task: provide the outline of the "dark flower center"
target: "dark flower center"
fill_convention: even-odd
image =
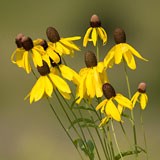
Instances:
[[[29,37],[24,37],[26,36],[22,37],[21,41],[22,43],[23,48],[27,51],[31,50],[33,47],[34,46],[33,43],[32,39]]]
[[[22,37],[23,37],[25,36],[21,33],[20,33],[16,36],[15,41],[15,42],[18,48],[21,48],[22,47],[22,43],[21,40],[22,42]]]
[[[92,51],[89,51],[85,53],[85,63],[88,68],[97,66],[97,59],[95,55]]]
[[[60,38],[58,31],[54,28],[52,27],[48,27],[46,31],[47,36],[50,42],[56,43],[57,42],[61,39]]]
[[[101,22],[98,16],[94,14],[94,16],[93,14],[90,20],[90,26],[94,28],[96,27],[100,27],[101,26]]]
[[[107,83],[106,83],[104,84],[103,84],[102,88],[104,96],[108,99],[109,99],[116,96],[116,93],[114,89],[111,84]]]
[[[141,93],[146,93],[146,83],[145,82],[141,82],[138,86],[138,91]]]
[[[40,42],[40,44],[44,49],[45,51],[48,47],[48,45],[46,40],[42,40],[44,41]]]
[[[41,76],[44,76],[50,73],[50,69],[48,65],[44,60],[43,62],[43,66],[37,66],[37,69]]]
[[[123,43],[127,42],[126,41],[126,36],[124,30],[120,28],[116,28],[113,34],[114,34],[114,39],[116,44]]]

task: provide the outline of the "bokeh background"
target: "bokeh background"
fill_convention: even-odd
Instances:
[[[82,0],[78,1],[74,0],[47,0],[43,1],[39,0],[1,0],[0,3],[0,88],[0,160],[49,160],[80,160],[79,156],[55,118],[45,100],[30,105],[28,100],[24,101],[24,98],[35,83],[35,79],[32,75],[28,75],[21,69],[10,62],[10,57],[16,46],[14,42],[17,34],[21,32],[35,39],[40,38],[46,39],[45,31],[48,26],[56,27],[62,37],[66,37],[79,35],[83,36],[88,26],[91,15],[96,13],[100,18],[103,26],[106,30],[108,34],[108,43],[105,47],[101,48],[101,59],[103,59],[109,48],[114,44],[112,35],[113,31],[116,27],[121,27],[126,31],[128,43],[132,44],[145,58],[150,60],[146,63],[136,58],[137,66],[137,71],[132,71],[128,70],[129,75],[132,86],[132,91],[134,92],[139,82],[143,81],[147,81],[147,91],[149,98],[149,103],[145,111],[143,112],[150,160],[159,160],[160,128],[159,129],[160,115],[160,74],[159,70],[160,64],[160,49],[159,45],[160,33],[160,9],[159,11],[160,2],[156,0],[149,1],[145,0],[94,0]],[[121,65],[119,67],[115,66],[109,73],[110,78],[117,91],[123,92],[126,95],[126,88],[124,76]],[[84,66],[83,57],[83,53],[86,49],[82,48],[82,52],[77,52],[74,60],[69,58],[69,65],[77,71]],[[139,109],[136,109],[136,120],[139,121]],[[141,134],[141,130],[138,128],[139,134]],[[82,41],[78,44],[82,46]],[[122,146],[124,142],[120,142]]]

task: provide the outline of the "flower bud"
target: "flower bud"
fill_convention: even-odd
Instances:
[[[116,28],[113,34],[114,34],[114,39],[116,44],[123,43],[127,42],[126,41],[126,36],[124,30],[120,28]]]
[[[95,13],[94,16],[93,14],[90,20],[90,26],[94,28],[96,27],[100,27],[101,26],[101,22],[99,18]]]
[[[45,51],[48,47],[48,45],[46,40],[42,40],[40,43],[40,44],[44,49]]]
[[[54,28],[52,27],[48,27],[46,31],[47,36],[50,42],[56,43],[57,42],[61,39],[60,38],[58,31]]]
[[[97,66],[97,59],[95,55],[92,51],[89,51],[85,53],[85,63],[88,68]]]
[[[145,93],[146,91],[146,83],[145,82],[141,82],[138,86],[138,91],[141,93]]]
[[[23,36],[21,41],[22,43],[23,48],[27,51],[31,50],[32,49],[34,45],[32,39],[29,37],[27,37]]]
[[[41,76],[44,76],[50,73],[50,69],[48,65],[44,60],[43,62],[43,66],[37,66],[37,69]]]
[[[111,85],[112,84],[106,83],[104,84],[103,84],[102,88],[104,96],[108,99],[109,99],[116,96],[116,93],[114,89]]]
[[[15,41],[15,42],[18,48],[21,48],[22,46],[22,41],[21,43],[22,37],[23,37],[25,36],[21,33],[20,33],[16,36]]]

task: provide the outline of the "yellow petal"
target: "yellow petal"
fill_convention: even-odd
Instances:
[[[95,88],[93,76],[93,71],[91,68],[87,76],[86,77],[86,83],[87,95],[91,98],[93,98],[95,95]]]
[[[60,90],[59,91],[60,93],[64,98],[69,100],[71,97],[69,93],[64,92]]]
[[[134,108],[137,101],[138,101],[138,96],[139,98],[140,93],[137,91],[133,96],[131,100],[132,104],[133,104],[133,108]]]
[[[126,43],[125,45],[127,46],[132,53],[133,54],[137,57],[145,61],[149,61],[148,60],[142,57],[133,47]]]
[[[33,87],[30,93],[30,102],[31,104],[34,100],[36,102],[37,101],[42,98],[42,97],[44,93],[44,84],[45,82],[44,77],[40,77],[37,81],[35,85]]]
[[[113,49],[113,47],[107,54],[105,58],[104,59],[104,65],[107,69],[108,67],[111,68],[112,67],[115,61],[114,57],[115,53]]]
[[[93,28],[93,30],[91,34],[92,42],[93,40],[93,45],[96,46],[97,40],[97,33],[96,28]]]
[[[127,98],[120,94],[117,94],[114,98],[118,103],[119,104],[130,109],[134,108],[133,107],[131,101]]]
[[[99,36],[103,41],[103,45],[105,45],[107,41],[107,35],[105,31],[102,27],[98,27],[97,30]]]
[[[104,100],[97,105],[96,110],[98,110],[102,108],[107,102],[109,100],[106,99]]]
[[[71,50],[65,46],[61,43],[60,42],[56,42],[56,44],[55,51],[61,55],[64,54],[70,55],[69,54],[73,51]]]
[[[72,37],[68,37],[64,39],[68,41],[73,41],[81,39],[81,36],[76,36]]]
[[[114,103],[113,103],[111,99],[107,102],[105,110],[106,114],[110,116],[114,119],[118,121],[121,121],[121,117],[119,112],[117,108]]]
[[[63,79],[58,76],[51,73],[50,72],[49,76],[51,79],[53,83],[57,88],[59,90],[63,92],[70,93],[71,93],[71,91],[68,85]]]
[[[140,97],[140,101],[141,109],[143,109],[144,110],[147,104],[148,100],[148,99],[147,95],[144,93],[142,93]]]
[[[89,39],[90,34],[93,28],[91,27],[89,28],[87,29],[89,30],[87,30],[83,40],[83,46],[86,47]]]
[[[112,48],[116,50],[114,50],[115,54],[114,53],[115,60],[115,64],[117,64],[121,63],[123,54],[128,51],[128,47],[127,49],[123,44],[124,43],[121,43],[114,46],[116,47]]]
[[[52,83],[48,77],[46,76],[44,76],[44,82],[45,84],[44,89],[46,94],[47,94],[50,98],[53,91],[53,87]]]
[[[102,119],[100,124],[99,125],[100,128],[101,126],[106,124],[108,122],[109,118],[110,117],[106,117]]]
[[[31,72],[31,67],[29,61],[29,55],[28,51],[25,51],[23,55],[23,58],[24,68],[28,74],[29,73]]]
[[[55,52],[54,51],[51,47],[48,47],[47,49],[47,53],[50,58],[57,64],[60,62],[60,56]]]
[[[32,56],[35,68],[36,67],[38,66],[36,65],[41,66],[43,65],[42,60],[42,56],[41,55],[37,50],[33,49],[32,50]]]
[[[136,64],[134,58],[134,57],[130,51],[127,51],[127,52],[123,54],[125,60],[128,66],[129,67],[133,70],[137,69],[136,68]]]

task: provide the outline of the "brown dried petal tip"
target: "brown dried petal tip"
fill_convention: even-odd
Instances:
[[[40,43],[40,44],[44,49],[45,51],[48,47],[48,45],[46,40],[42,40]]]
[[[50,73],[50,69],[48,65],[44,60],[43,62],[43,66],[37,66],[37,69],[41,76],[44,76]]]
[[[116,96],[116,93],[114,89],[111,85],[112,84],[106,83],[104,84],[103,84],[102,88],[104,96],[108,99],[109,99]]]
[[[85,53],[85,63],[88,68],[97,66],[97,59],[95,55],[92,51],[89,51]]]
[[[146,91],[146,83],[145,82],[141,82],[138,86],[138,91],[141,93],[145,93]]]
[[[23,37],[25,36],[21,33],[20,33],[16,36],[15,41],[15,42],[18,48],[21,48],[22,46],[22,41],[21,43],[22,37]]]
[[[94,14],[94,16],[93,14],[90,20],[90,26],[94,28],[95,27],[100,27],[101,26],[101,22],[98,16]]]
[[[29,37],[24,37],[26,36],[22,37],[22,40],[21,40],[23,48],[27,51],[31,50],[33,47],[34,46],[33,43],[32,39]]]
[[[120,28],[116,28],[118,29],[115,29],[114,34],[114,39],[116,43],[117,44],[121,43],[125,43],[126,41],[126,36],[124,30]]]
[[[47,36],[50,42],[56,43],[57,42],[61,39],[60,38],[58,31],[54,28],[52,27],[48,27],[46,31]]]

